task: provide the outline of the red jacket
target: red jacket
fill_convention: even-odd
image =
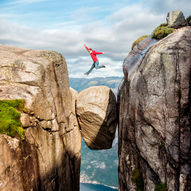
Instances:
[[[96,55],[99,54],[103,54],[103,52],[97,52],[94,50],[92,50],[92,52],[90,54],[91,57],[94,62],[98,61],[98,59]],[[87,49],[88,52],[89,50],[89,49],[85,44],[85,48]]]

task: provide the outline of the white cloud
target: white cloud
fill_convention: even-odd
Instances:
[[[163,14],[167,15],[167,12],[174,10],[179,10],[183,11],[183,12],[186,17],[190,15],[191,15],[191,11],[190,0],[159,0],[143,0],[142,3],[153,12],[156,11],[158,13],[165,13]]]
[[[99,56],[100,63],[108,66],[104,69],[94,70],[89,77],[106,76],[122,76],[122,64],[124,59],[127,55],[131,48],[132,43],[139,37],[146,34],[150,34],[156,26],[166,21],[167,12],[159,12],[157,6],[159,1],[155,2],[149,0],[151,6],[150,7],[144,7],[144,5],[133,5],[124,7],[101,20],[94,21],[91,23],[78,23],[79,20],[75,20],[76,17],[84,13],[83,18],[87,17],[89,11],[89,7],[85,12],[85,8],[75,11],[74,20],[69,21],[65,21],[61,23],[55,23],[51,29],[43,29],[43,30],[31,28],[3,19],[2,15],[0,15],[0,43],[26,48],[37,49],[48,49],[55,50],[62,53],[65,57],[68,65],[70,76],[75,77],[82,77],[84,72],[85,72],[91,67],[92,61],[89,55],[86,51],[83,45],[85,42],[90,47],[98,51],[105,51],[104,55]],[[166,6],[169,7],[175,2],[179,2],[176,0],[172,0],[168,1],[161,1],[160,7]],[[28,2],[28,0],[17,0],[16,2]],[[32,2],[38,2],[42,0],[29,0]],[[151,10],[151,7],[156,7],[155,9]],[[189,3],[185,0],[184,2]]]
[[[13,5],[26,4],[37,3],[46,1],[48,0],[14,0],[10,2],[6,5]]]
[[[84,38],[86,42],[96,49],[101,49],[105,52],[107,56],[113,59],[118,61],[123,60],[129,51],[133,42],[139,37],[146,34],[151,34],[154,28],[158,25],[165,21],[164,15],[158,14],[154,14],[147,10],[143,10],[141,6],[126,6],[105,19],[103,24],[99,22],[87,25],[84,30],[84,32],[86,35]],[[105,23],[111,23],[111,25],[104,26]]]
[[[93,63],[90,57],[80,57],[76,59],[66,59],[66,61],[68,64],[68,70],[71,78],[72,77],[83,77],[87,78],[98,77],[117,76],[122,76],[122,62],[118,61],[114,61],[107,57],[104,57],[103,55],[99,57],[99,61],[100,65],[104,65],[107,67],[105,68],[97,69],[97,70],[94,68],[91,73],[87,76],[84,75],[84,73],[88,71]]]

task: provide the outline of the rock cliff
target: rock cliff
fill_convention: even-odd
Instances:
[[[64,58],[58,53],[51,51],[37,51],[15,48],[3,45],[0,45],[0,100],[10,100],[21,99],[25,101],[24,109],[21,113],[21,120],[24,131],[24,138],[19,138],[16,133],[15,138],[5,135],[0,135],[0,190],[5,191],[18,190],[18,191],[41,190],[47,191],[58,190],[79,190],[80,159],[81,139],[81,135],[76,118],[75,111],[75,102],[72,97],[69,87],[67,68]]]
[[[178,191],[176,190],[186,191],[191,190],[191,128],[191,35],[191,27],[187,26],[176,30],[155,44],[147,50],[145,55],[136,61],[130,63],[131,66],[128,65],[128,60],[132,60],[132,55],[136,52],[128,54],[131,58],[126,58],[124,64],[124,79],[118,94],[119,112],[119,191],[134,190],[143,190],[148,191],[161,190]]]
[[[104,149],[111,148],[115,133],[117,123],[116,104],[116,99],[111,89],[103,86],[89,88],[83,91],[79,94],[69,86],[67,68],[65,61],[61,54],[52,51],[28,50],[10,47],[4,45],[0,45],[0,124],[0,190],[5,191],[25,191],[34,190],[51,191],[75,191],[79,190],[79,182],[81,154],[81,133],[87,145],[92,149]],[[76,114],[78,114],[78,121],[76,115]]]

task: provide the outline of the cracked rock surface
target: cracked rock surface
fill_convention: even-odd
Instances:
[[[61,54],[51,51],[29,50],[0,45],[0,99],[25,99],[25,107],[24,111],[21,115],[21,120],[22,124],[25,129],[25,138],[23,141],[4,135],[0,135],[0,191],[9,191],[13,190],[17,191],[42,190],[47,191],[58,190],[79,190],[80,161],[81,157],[80,153],[81,147],[81,135],[75,115],[75,104],[69,86],[67,68],[65,61]]]
[[[142,187],[146,191],[154,191],[156,186],[160,184],[166,185],[168,191],[178,191],[176,190],[186,191],[191,190],[191,85],[191,27],[183,27],[158,42],[150,48],[139,65],[133,72],[130,79],[128,76],[128,68],[125,68],[125,77],[118,94],[119,110],[119,190],[124,191],[129,190],[133,191],[137,189],[136,177],[134,176],[135,172],[140,172],[143,183]]]

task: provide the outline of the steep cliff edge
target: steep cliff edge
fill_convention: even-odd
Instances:
[[[0,100],[10,100],[21,99],[25,101],[23,112],[21,112],[21,122],[25,130],[24,135],[24,139],[20,139],[16,133],[15,138],[5,135],[0,135],[0,190],[5,191],[17,190],[21,191],[38,190],[50,191],[55,190],[79,190],[80,159],[81,139],[81,135],[75,115],[75,103],[72,99],[71,93],[69,87],[67,68],[64,58],[58,53],[51,51],[35,51],[16,48],[0,45]]]
[[[191,27],[187,26],[176,30],[172,33],[152,46],[142,58],[134,63],[133,71],[130,71],[132,67],[127,65],[127,61],[132,59],[133,50],[126,59],[124,63],[124,79],[118,94],[119,112],[119,190],[123,191],[128,190],[142,190],[151,191],[163,189],[164,190],[191,190],[191,117],[191,49]]]
[[[128,77],[128,67],[124,64],[124,80],[121,86],[118,94],[119,110],[119,191],[134,190],[141,190],[152,191],[161,189],[174,191],[179,190],[191,190],[191,136],[191,86],[191,27],[187,26],[176,30],[174,32],[158,42],[149,49],[146,54],[134,69]]]

